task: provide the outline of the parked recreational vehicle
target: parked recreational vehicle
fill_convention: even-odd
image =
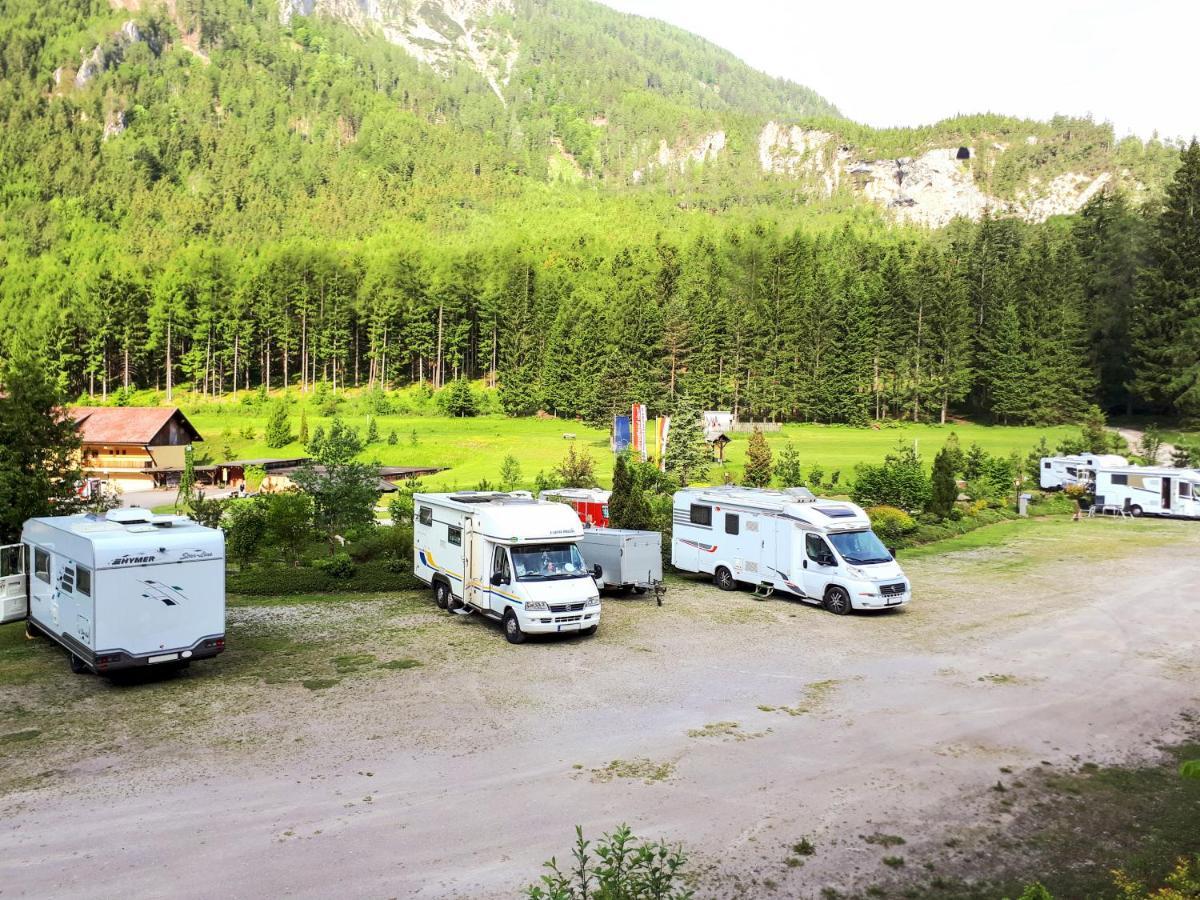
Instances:
[[[1107,455],[1086,454],[1082,455],[1041,458],[1040,485],[1042,489],[1049,490],[1060,489],[1069,485],[1078,483],[1089,484],[1094,481],[1097,469],[1101,467],[1116,467],[1128,465],[1127,458],[1117,455]]]
[[[711,574],[717,587],[731,591],[740,584],[753,585],[757,596],[765,597],[776,591],[785,591],[842,616],[852,609],[881,609],[907,604],[911,597],[909,584],[893,555],[871,530],[870,520],[861,508],[849,502],[818,499],[803,487],[779,491],[728,486],[682,490],[674,495],[672,561],[681,570]]]
[[[225,643],[224,539],[220,530],[203,527],[184,517],[154,515],[143,509],[112,510],[105,516],[77,515],[29,519],[24,525],[21,544],[0,550],[0,595],[5,596],[5,621],[27,618],[28,632],[47,636],[68,651],[72,671],[106,673],[137,666],[169,664],[179,666],[223,652]]]
[[[576,544],[585,530],[573,509],[563,504],[536,500],[528,493],[462,492],[451,494],[414,494],[414,574],[433,589],[437,606],[464,614],[476,612],[502,622],[507,640],[520,644],[527,633],[596,632],[601,612],[598,589]]]
[[[1100,468],[1097,473],[1094,494],[1094,505],[1102,511],[1106,509],[1121,509],[1135,516],[1148,515],[1164,515],[1195,518],[1200,518],[1200,470],[1163,467],[1116,466]]]
[[[607,527],[609,523],[609,511],[608,504],[612,492],[596,488],[562,488],[542,491],[539,495],[539,499],[565,503],[574,508],[584,526],[593,527]]]
[[[662,537],[660,532],[609,528],[586,528],[578,545],[587,565],[599,567],[599,573],[595,580],[601,589],[630,590],[643,594],[647,589],[658,589],[662,583]]]

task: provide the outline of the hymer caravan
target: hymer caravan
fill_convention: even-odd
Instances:
[[[1200,518],[1200,470],[1162,467],[1118,466],[1100,468],[1097,473],[1094,491],[1094,505],[1104,509],[1120,508],[1135,516],[1157,515]]]
[[[1125,456],[1086,454],[1072,456],[1046,457],[1041,459],[1039,484],[1043,490],[1060,489],[1069,485],[1080,483],[1087,485],[1093,482],[1098,468],[1124,466],[1128,464]]]
[[[4,548],[0,556],[0,595],[5,597],[4,622],[26,618],[29,633],[45,635],[68,651],[72,671],[106,673],[137,666],[182,665],[223,652],[225,644],[224,540],[222,531],[204,527],[184,517],[154,515],[143,509],[111,510],[106,516],[82,515],[34,518],[25,522],[20,545]]]
[[[535,500],[529,493],[463,492],[448,494],[414,494],[414,574],[432,588],[438,607],[461,613],[476,612],[502,622],[507,640],[520,644],[527,633],[594,633],[599,623],[601,609],[597,586],[576,544],[584,529],[574,510],[565,504]]]
[[[861,508],[849,502],[818,499],[803,487],[782,491],[731,487],[687,489],[674,494],[672,563],[685,571],[711,574],[717,587],[731,591],[741,584],[753,586],[758,597],[782,590],[842,616],[854,609],[880,609],[907,605],[911,596],[908,581],[893,556],[872,531],[869,518]]]

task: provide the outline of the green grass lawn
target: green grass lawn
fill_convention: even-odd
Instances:
[[[426,488],[469,489],[484,479],[496,484],[503,459],[510,453],[519,460],[524,484],[531,487],[538,471],[551,473],[569,446],[562,434],[574,433],[576,447],[588,450],[596,461],[597,480],[606,485],[611,482],[612,462],[607,429],[595,428],[574,420],[489,416],[474,418],[451,418],[436,416],[386,415],[376,418],[381,441],[370,446],[362,455],[386,465],[442,466],[448,470],[426,480]],[[827,473],[840,469],[844,484],[859,463],[877,462],[899,442],[915,442],[928,465],[950,434],[956,432],[964,449],[976,442],[990,453],[1029,452],[1043,436],[1051,446],[1078,429],[1066,426],[1044,428],[995,426],[962,423],[944,426],[901,424],[872,428],[814,425],[786,425],[781,432],[768,434],[768,442],[776,454],[789,442],[797,447],[805,470],[818,463]],[[297,441],[283,448],[268,448],[263,441],[268,409],[210,404],[188,415],[207,440],[196,449],[221,462],[226,443],[235,458],[303,455],[304,450]],[[726,450],[727,462],[735,480],[740,477],[749,435],[738,433]],[[340,415],[364,434],[369,416],[348,406]],[[308,406],[307,416],[309,431],[330,421]],[[300,405],[293,406],[292,429],[298,429]],[[240,436],[246,428],[254,428],[254,440]],[[398,443],[388,445],[387,438],[395,430]],[[713,480],[721,479],[714,467]]]

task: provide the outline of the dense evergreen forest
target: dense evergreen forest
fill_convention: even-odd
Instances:
[[[581,2],[520,4],[510,26],[537,65],[517,69],[504,103],[466,69],[444,78],[383,41],[341,26],[300,18],[281,26],[273,4],[188,0],[138,13],[140,41],[117,39],[129,14],[90,0],[13,0],[0,17],[0,355],[36,347],[80,395],[104,399],[134,387],[187,388],[213,396],[260,386],[444,385],[458,378],[487,378],[512,415],[545,410],[599,420],[636,399],[670,410],[680,397],[757,418],[846,423],[890,416],[938,420],[959,411],[1011,422],[1070,421],[1089,407],[1200,413],[1200,221],[1200,150],[1113,142],[1110,129],[1081,121],[1062,127],[979,116],[907,134],[844,129],[889,151],[936,139],[967,140],[956,128],[1048,135],[1035,152],[1078,162],[1101,150],[1139,169],[1154,191],[1099,193],[1078,216],[1034,226],[1003,219],[956,223],[938,233],[896,227],[853,197],[816,198],[786,180],[760,177],[749,138],[764,116],[829,123],[837,110],[807,89],[762,76],[698,38]],[[720,160],[630,186],[628,173],[664,133],[701,133],[720,123],[733,146]],[[108,65],[83,85],[70,65],[91,45],[101,45]],[[1024,167],[1037,163],[1033,149],[1012,158]]]

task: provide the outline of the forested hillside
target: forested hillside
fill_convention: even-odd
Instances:
[[[78,392],[104,398],[129,387],[189,388],[215,395],[261,385],[443,384],[460,377],[490,379],[513,414],[545,409],[599,419],[636,398],[669,409],[680,395],[757,417],[857,422],[884,415],[937,419],[956,409],[1012,421],[1069,420],[1091,403],[1188,411],[1200,405],[1186,371],[1197,273],[1176,256],[1195,241],[1195,178],[1180,170],[1165,216],[1157,212],[1181,153],[1168,145],[1113,140],[1111,129],[1082,120],[1030,123],[996,116],[964,117],[926,130],[874,132],[838,118],[835,107],[805,88],[758,74],[715,46],[664,24],[621,15],[585,0],[485,2],[471,20],[471,4],[373,4],[381,19],[364,18],[358,5],[181,0],[167,4],[10,0],[0,18],[0,354],[37,346]],[[936,233],[889,222],[918,201],[886,183],[885,165],[855,159],[934,152],[935,175],[976,190],[968,215]],[[1060,208],[1020,191],[1066,176],[1078,180],[1065,204],[1089,197],[1080,216],[1033,225]],[[937,157],[946,144],[976,148],[965,161]]]

